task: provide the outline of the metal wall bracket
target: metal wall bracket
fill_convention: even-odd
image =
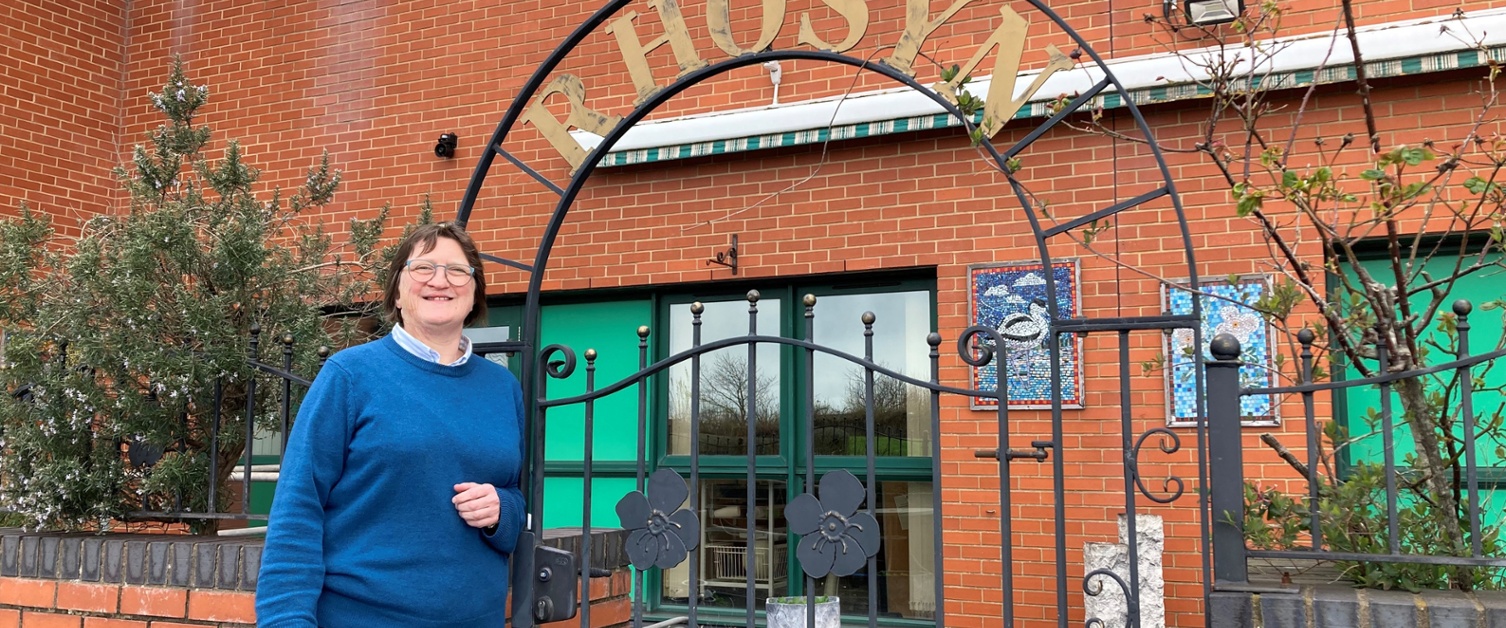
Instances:
[[[1049,455],[1048,449],[1054,446],[1054,441],[1032,441],[1031,445],[1035,451],[1009,450],[1005,452],[1005,461],[1012,461],[1018,459],[1032,459],[1038,462],[1042,462],[1048,459]],[[975,458],[998,459],[998,449],[991,450],[975,450],[974,454]]]
[[[738,237],[736,233],[731,236],[731,243],[729,248],[725,251],[717,251],[714,258],[706,261],[707,265],[714,264],[722,265],[731,269],[733,275],[738,275],[738,258],[739,252]]]

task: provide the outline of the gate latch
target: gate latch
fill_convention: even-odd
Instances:
[[[1013,461],[1017,459],[1032,459],[1038,462],[1043,462],[1048,459],[1049,455],[1048,449],[1054,446],[1054,441],[1032,441],[1031,445],[1035,451],[1007,450],[1005,454],[1006,461]],[[975,458],[998,459],[998,449],[991,450],[975,450],[974,454]]]
[[[534,566],[535,590],[533,614],[536,622],[542,624],[566,620],[575,617],[577,610],[578,563],[575,554],[559,549],[542,545],[534,547]]]

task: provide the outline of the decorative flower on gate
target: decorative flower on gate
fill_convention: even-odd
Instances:
[[[791,532],[802,535],[796,553],[806,574],[812,578],[821,578],[829,574],[845,576],[855,573],[867,564],[867,559],[876,555],[881,545],[878,522],[867,512],[857,512],[865,499],[866,491],[861,482],[846,470],[834,470],[823,475],[819,484],[820,501],[809,493],[796,497],[784,508]]]
[[[700,522],[692,511],[679,509],[689,495],[686,481],[672,469],[661,469],[653,474],[648,481],[648,497],[639,491],[630,492],[619,501],[616,508],[622,527],[631,531],[626,542],[626,551],[633,566],[639,569],[654,567],[669,569],[684,561],[688,556],[688,552],[696,548],[700,538]]]

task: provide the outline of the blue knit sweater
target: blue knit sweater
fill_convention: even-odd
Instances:
[[[510,556],[523,523],[524,503],[518,484],[521,466],[523,402],[519,383],[505,368],[481,358],[453,367],[424,362],[387,338],[336,353],[320,372],[304,400],[291,433],[276,489],[257,587],[256,608],[260,627],[501,627],[504,623]],[[500,521],[493,533],[467,526],[453,506],[454,485],[465,481],[497,486],[501,503]]]

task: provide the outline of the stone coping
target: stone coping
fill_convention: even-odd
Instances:
[[[16,528],[0,528],[0,576],[237,591],[254,591],[265,541],[261,538],[161,534],[29,532]],[[591,552],[593,568],[615,571],[628,563],[624,550],[627,531],[618,529],[592,530]],[[579,528],[545,530],[543,544],[579,554],[584,534]]]
[[[1419,593],[1354,588],[1340,585],[1309,585],[1280,590],[1253,592],[1218,591],[1211,595],[1209,613],[1214,628],[1304,628],[1312,626],[1369,626],[1379,628],[1469,628],[1506,626],[1506,591],[1484,591],[1472,592],[1426,590]]]

